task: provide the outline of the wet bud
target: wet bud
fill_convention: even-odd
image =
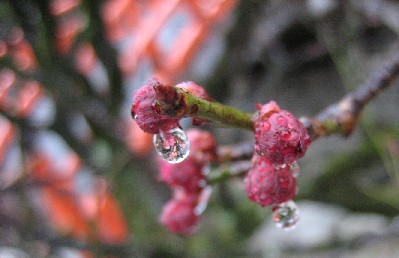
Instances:
[[[186,198],[186,197],[180,195],[179,197],[176,196],[165,205],[161,214],[160,219],[161,224],[165,225],[170,231],[181,234],[189,234],[194,232],[197,227],[199,220],[199,215],[195,214],[195,209],[196,203],[194,203],[191,196]],[[184,192],[179,192],[183,193],[184,196]]]
[[[290,167],[286,166],[282,168],[278,168],[268,160],[266,158],[258,156],[255,153],[253,161],[254,163],[253,168],[248,172],[244,180],[245,190],[248,198],[262,206],[275,205],[279,204],[292,199],[296,193],[296,179],[290,172]]]
[[[131,111],[132,116],[142,130],[148,133],[154,134],[158,134],[159,130],[168,131],[169,129],[178,127],[180,125],[178,123],[180,118],[173,118],[167,115],[161,114],[163,115],[158,114],[156,110],[157,99],[157,95],[154,88],[160,85],[164,86],[162,83],[154,79],[147,84],[148,85],[143,86],[136,91],[133,98],[133,102],[132,106]]]
[[[212,134],[206,131],[195,129],[189,129],[187,132],[187,137],[190,142],[190,153],[188,157],[179,163],[173,164],[168,161],[163,159],[158,161],[159,167],[159,179],[172,187],[180,187],[189,192],[199,192],[204,186],[206,169],[210,161],[216,160],[216,141]]]
[[[206,93],[205,89],[194,82],[190,81],[186,81],[188,82],[183,82],[176,85],[176,87],[183,89],[195,96],[206,100],[210,101],[213,99]]]
[[[209,132],[197,129],[188,129],[187,132],[187,136],[190,141],[190,157],[194,158],[196,161],[204,164],[215,161],[217,158],[216,149],[217,145],[216,140],[213,135]]]
[[[286,164],[291,164],[299,158],[303,157],[310,143],[310,138],[303,124],[299,121],[289,112],[281,109],[273,100],[267,104],[262,106],[260,105],[257,106],[257,112],[254,117],[255,151],[260,155],[265,157],[277,165]]]
[[[183,161],[179,163],[175,164],[171,164],[164,160],[159,159],[159,179],[167,184],[172,187],[182,187],[185,191],[193,193],[201,191],[204,185],[205,180],[205,176],[203,172],[204,164],[198,162],[192,158],[188,157]]]
[[[195,96],[206,100],[208,101],[212,101],[212,98],[206,93],[205,89],[194,82],[190,81],[186,81],[188,82],[182,82],[175,86],[182,89],[183,89]],[[202,118],[194,117],[193,118],[193,124],[198,126],[204,124],[207,120]],[[195,115],[196,110],[193,110],[191,111],[195,113],[192,115]]]

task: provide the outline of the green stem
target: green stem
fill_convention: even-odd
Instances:
[[[253,130],[252,114],[244,112],[229,106],[227,106],[217,102],[208,101],[201,98],[195,96],[189,93],[185,93],[186,97],[185,99],[193,116],[213,121],[219,122],[225,125],[235,127],[251,130]]]
[[[157,113],[177,118],[188,117],[200,118],[220,123],[230,127],[234,127],[253,130],[252,114],[246,113],[234,108],[213,101],[209,101],[194,95],[181,88],[164,85],[159,82],[153,82],[153,86],[156,93],[157,102],[154,107]]]
[[[222,171],[218,171],[216,176],[214,176],[207,178],[207,185],[215,185],[222,182],[226,181],[234,176],[229,170],[224,170]]]
[[[238,161],[233,163],[228,167],[221,166],[210,173],[207,179],[207,184],[209,185],[213,185],[226,181],[231,178],[235,177],[239,177],[244,175],[251,169],[252,165],[252,164],[251,160],[244,160],[242,161]]]

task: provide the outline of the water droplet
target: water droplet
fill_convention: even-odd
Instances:
[[[212,192],[212,187],[210,186],[208,186],[204,188],[200,194],[198,201],[198,203],[194,210],[194,214],[199,215],[200,215],[203,213],[207,206]]]
[[[209,174],[211,169],[209,164],[205,165],[202,169],[202,171],[201,171],[204,176],[205,174],[205,176]]]
[[[132,108],[131,112],[131,116],[133,119],[137,119],[137,115],[138,116],[133,110]]]
[[[277,164],[273,163],[274,168],[277,170],[283,169],[286,168],[287,164]]]
[[[285,118],[281,116],[278,116],[277,118],[277,122],[279,125],[283,125],[285,122]]]
[[[207,186],[207,181],[205,180],[199,180],[198,185],[200,188],[203,188]]]
[[[272,218],[278,228],[283,228],[281,229],[288,230],[293,229],[299,220],[299,211],[297,205],[291,200],[280,204],[273,207],[272,212]]]
[[[290,172],[295,178],[299,176],[300,172],[300,168],[298,163],[295,161],[291,164],[290,165]]]
[[[271,126],[271,124],[269,122],[265,121],[262,125],[263,132],[264,131],[269,131]]]
[[[181,162],[188,156],[190,143],[185,132],[181,128],[176,127],[171,129],[168,131],[162,131],[161,129],[159,134],[155,134],[153,140],[154,145],[157,152],[161,157],[170,163],[177,163]]]
[[[281,138],[285,141],[289,141],[291,137],[291,133],[287,131],[285,131],[285,130],[281,132]]]

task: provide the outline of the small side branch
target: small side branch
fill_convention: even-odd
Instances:
[[[392,83],[399,75],[399,50],[393,54],[392,62],[374,74],[369,81],[361,85],[355,90],[347,94],[338,102],[329,106],[314,117],[303,117],[300,119],[307,129],[312,140],[333,134],[340,134],[343,136],[349,136],[353,131],[358,123],[359,117],[365,106],[380,93],[392,84]],[[158,100],[155,106],[158,113],[168,115],[172,117],[182,117],[186,116],[203,118],[215,122],[219,122],[228,126],[246,129],[253,130],[252,114],[246,113],[231,107],[213,101],[209,101],[195,96],[182,89],[174,87],[161,85],[154,86]]]
[[[244,142],[240,143],[236,143],[238,144],[220,146],[217,150],[218,161],[221,162],[230,162],[242,160],[249,159],[253,156],[253,151],[254,149],[253,142]]]
[[[244,161],[239,161],[232,163],[229,167],[223,168],[223,166],[219,167],[215,172],[210,174],[216,174],[211,176],[207,179],[207,184],[209,185],[213,185],[227,180],[234,177],[240,177],[245,176],[246,173],[251,169],[252,165],[252,164],[251,160],[242,160]]]
[[[333,134],[340,134],[343,136],[349,136],[353,131],[358,123],[359,117],[362,111],[367,104],[385,89],[390,86],[395,79],[399,76],[399,50],[393,56],[391,63],[374,74],[371,79],[343,97],[339,102],[331,105],[314,117],[303,117],[299,120],[304,124],[313,140],[319,137],[326,136]]]

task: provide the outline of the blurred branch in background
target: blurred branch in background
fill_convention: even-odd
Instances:
[[[82,257],[97,257],[109,254],[125,257],[134,255],[130,229],[130,215],[123,212],[115,198],[113,192],[121,187],[115,182],[123,171],[130,171],[134,168],[147,172],[153,169],[145,159],[150,150],[150,139],[126,118],[126,109],[135,86],[132,82],[135,78],[157,75],[170,82],[178,78],[194,55],[200,44],[209,34],[213,25],[234,7],[234,1],[216,1],[207,5],[199,1],[137,1],[133,0],[101,1],[60,0],[42,1],[17,1],[0,2],[0,56],[1,60],[0,81],[1,137],[1,192],[0,201],[2,222],[0,226],[5,235],[1,234],[0,246],[17,246],[36,257],[52,255],[60,257],[66,249]],[[179,38],[175,27],[176,23],[167,25],[168,20],[177,19],[184,22],[178,26],[182,30]],[[140,63],[151,63],[151,67],[143,73]],[[166,39],[157,37],[163,31],[170,34]],[[175,50],[165,49],[165,45],[173,42]],[[33,241],[40,241],[40,246],[27,247]],[[153,181],[151,175],[143,173],[147,181]],[[21,198],[19,204],[9,202],[14,198]],[[15,223],[7,223],[15,216],[19,217]],[[30,229],[28,235],[21,228]],[[147,189],[149,182],[141,186]],[[135,195],[122,197],[131,199]],[[18,245],[15,241],[28,244]]]

